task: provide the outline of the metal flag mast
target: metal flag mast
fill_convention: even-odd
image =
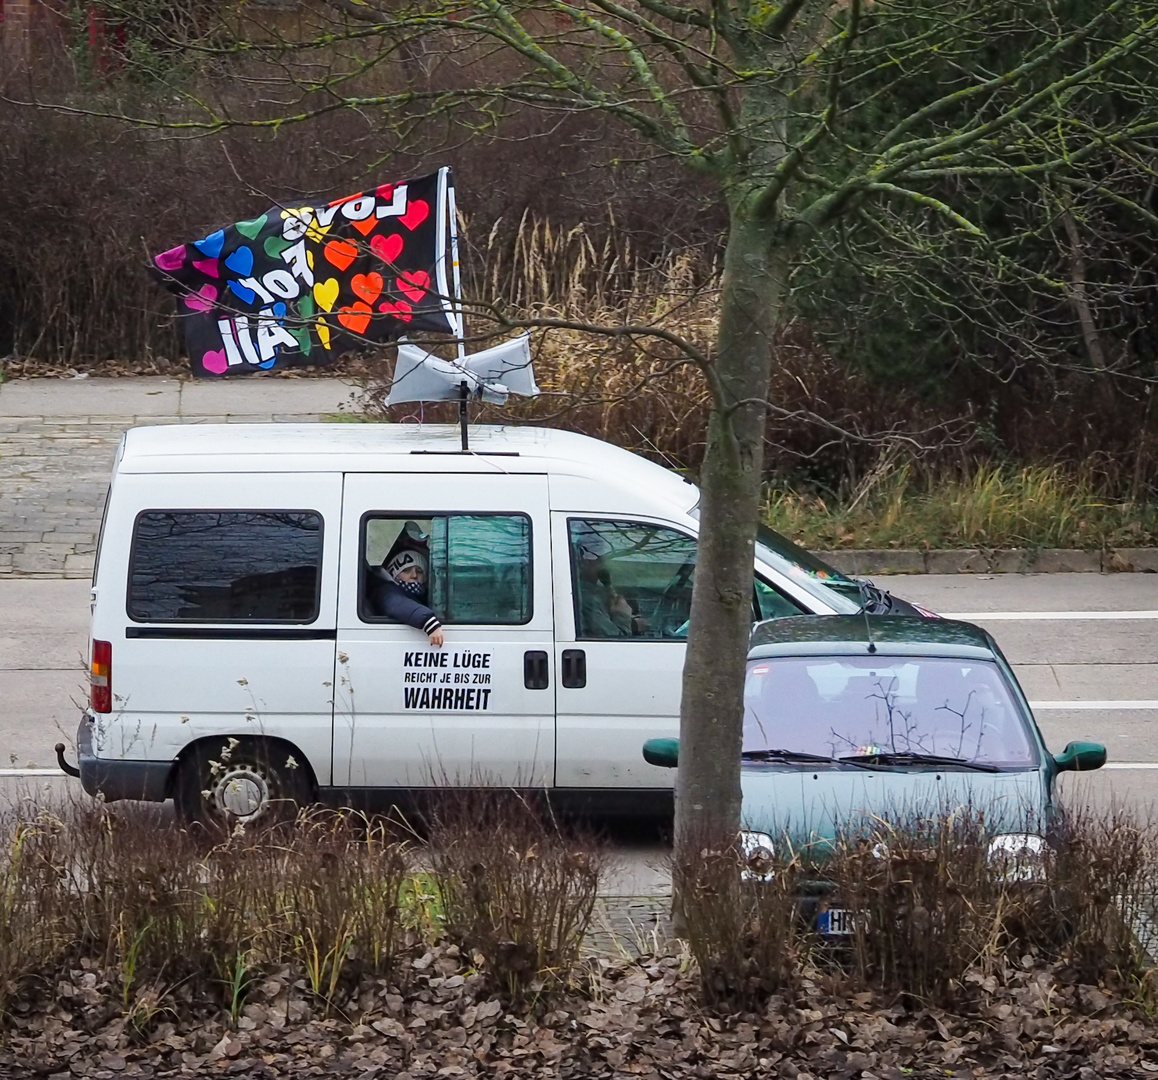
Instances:
[[[449,168],[445,168],[439,171],[445,186],[445,197],[440,200],[448,216],[450,243],[450,257],[453,294],[451,323],[455,327],[457,354],[460,364],[465,363],[465,323],[462,303],[455,187]],[[468,412],[469,386],[465,379],[459,383],[459,421],[462,453],[468,453]]]

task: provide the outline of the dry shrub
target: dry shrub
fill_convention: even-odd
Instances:
[[[533,805],[514,791],[450,791],[435,807],[430,828],[432,870],[447,935],[477,961],[497,991],[513,1000],[566,986],[574,973],[592,917],[600,879],[602,854],[592,840],[578,833],[565,834],[543,808]]]
[[[1048,891],[1042,892],[1031,910],[1025,933],[1027,944],[1065,962],[1078,982],[1131,983],[1145,967],[1158,961],[1153,927],[1158,908],[1158,826],[1118,806],[1099,813],[1084,808],[1068,813],[1059,829],[1061,841],[1050,862]]]
[[[850,968],[857,982],[943,1003],[951,1002],[967,972],[980,968],[984,974],[1009,943],[1009,925],[1020,913],[1025,900],[1021,884],[1004,882],[989,858],[990,831],[981,816],[968,810],[912,820],[899,829],[879,823],[868,829],[850,829],[837,844],[828,871],[835,884],[833,903],[854,913]]]
[[[826,970],[856,988],[902,995],[918,1003],[957,1008],[976,995],[977,986],[1008,980],[1010,971],[1040,963],[1060,966],[1075,982],[1133,990],[1155,960],[1154,912],[1158,909],[1158,827],[1122,810],[1073,814],[1042,853],[990,854],[994,828],[968,807],[892,826],[878,820],[847,824],[809,866],[785,839],[768,864],[747,864],[737,849],[702,850],[690,865],[676,868],[685,936],[699,965],[703,993],[708,1003],[751,1007],[779,988],[799,985],[800,977]],[[828,906],[851,912],[851,935],[825,938],[815,932],[816,912]]]
[[[303,970],[313,993],[328,1002],[340,988],[361,973],[390,971],[403,944],[400,893],[409,864],[404,847],[389,839],[382,826],[355,815],[319,811],[300,820],[296,828],[235,835],[213,846],[164,820],[159,812],[114,812],[99,804],[28,815],[9,813],[0,823],[0,980],[0,1006],[22,980],[38,976],[51,985],[51,973],[81,961],[119,971],[124,1008],[157,985],[189,984],[199,992],[218,996],[229,982],[248,981],[244,974],[288,962]]]
[[[689,845],[698,853],[685,864],[679,862],[672,868],[683,931],[699,969],[702,993],[709,1004],[731,1008],[757,1007],[770,994],[794,984],[807,952],[807,931],[803,913],[807,876],[796,859],[781,859],[753,874],[737,846]]]

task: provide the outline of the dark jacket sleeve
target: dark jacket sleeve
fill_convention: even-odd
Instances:
[[[440,621],[429,607],[419,603],[392,582],[382,582],[373,589],[371,599],[373,608],[376,613],[417,628],[429,635],[441,626]]]

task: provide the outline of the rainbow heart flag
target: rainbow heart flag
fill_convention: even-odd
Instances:
[[[218,377],[307,364],[328,364],[341,352],[393,340],[415,329],[463,336],[457,270],[453,180],[449,166],[431,175],[356,193],[320,206],[273,207],[254,219],[238,222],[153,257],[153,272],[176,296],[193,373],[197,377]]]

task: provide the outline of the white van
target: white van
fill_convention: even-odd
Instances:
[[[101,532],[92,595],[92,697],[77,738],[84,790],[108,799],[175,800],[184,816],[249,820],[280,799],[351,802],[370,794],[389,797],[450,783],[533,787],[610,812],[671,808],[672,771],[645,764],[639,749],[648,738],[676,735],[696,541],[698,490],[679,476],[622,449],[577,434],[532,428],[474,427],[469,454],[460,453],[458,427],[371,424],[148,426],[127,431],[118,452]],[[756,550],[752,618],[862,610],[862,588],[769,531]],[[371,600],[386,560],[404,534],[423,547],[430,574],[425,599],[443,626],[444,645],[433,646],[426,632],[379,614]],[[612,598],[630,616],[614,622],[602,614]]]

